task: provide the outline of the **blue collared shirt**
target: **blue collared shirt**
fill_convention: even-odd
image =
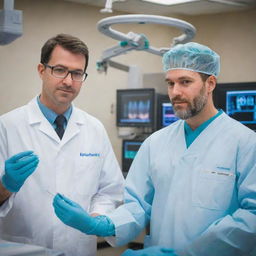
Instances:
[[[41,111],[43,114],[53,127],[54,129],[56,128],[56,124],[54,122],[56,118],[59,115],[47,107],[42,103],[41,102],[39,96],[37,98],[37,102]],[[67,124],[68,121],[71,115],[72,111],[72,107],[71,105],[63,115],[65,116],[66,120],[66,121],[64,125],[64,129],[66,128]]]

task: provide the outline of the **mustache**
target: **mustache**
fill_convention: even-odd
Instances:
[[[61,86],[57,88],[59,89],[57,90],[62,90],[70,92],[74,92],[75,91],[72,87],[68,86]]]
[[[171,103],[182,102],[188,103],[188,101],[187,100],[182,98],[178,96],[175,97],[171,99],[170,98]]]

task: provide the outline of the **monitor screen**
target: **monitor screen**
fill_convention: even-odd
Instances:
[[[151,89],[144,88],[146,89],[131,89],[117,90],[117,126],[122,127],[131,127],[129,126],[138,127],[154,127],[154,112],[155,90]]]
[[[168,95],[158,95],[157,106],[157,129],[160,129],[169,125],[180,119],[176,116],[175,116],[173,108]]]
[[[124,172],[128,172],[132,162],[136,155],[140,147],[143,142],[142,140],[123,140],[122,151],[122,171]]]
[[[218,84],[216,88],[216,92],[214,94],[214,100],[216,107],[221,108],[231,117],[239,121],[250,128],[256,131],[256,83],[250,83],[238,83]]]

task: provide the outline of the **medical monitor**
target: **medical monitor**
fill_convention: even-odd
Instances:
[[[155,90],[150,88],[146,88],[142,89],[121,89],[117,90],[117,96],[116,100],[117,100],[116,110],[117,116],[116,123],[118,127],[154,127],[155,107]]]
[[[138,140],[134,139],[135,140],[123,140],[122,149],[122,171],[124,172],[128,172],[131,165],[140,147],[143,142],[142,140]]]
[[[256,82],[248,82],[246,83],[228,83],[218,84],[215,90],[214,97],[214,101],[217,108],[221,108],[231,117],[237,120],[243,124],[256,131]]]
[[[171,103],[168,95],[163,95],[161,94],[157,96],[157,129],[160,129],[169,125],[180,119],[174,114],[174,112],[173,107]]]

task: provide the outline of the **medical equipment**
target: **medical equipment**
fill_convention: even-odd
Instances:
[[[125,53],[132,50],[145,51],[157,55],[162,56],[166,52],[175,45],[188,42],[195,36],[196,30],[194,26],[182,20],[168,17],[153,15],[141,15],[143,14],[135,15],[124,15],[116,16],[105,18],[99,21],[97,25],[98,30],[105,35],[120,41],[119,45],[112,47],[108,49],[103,52],[101,58],[97,63],[97,70],[100,72],[107,72],[108,65],[124,71],[129,71],[129,66],[118,63],[114,61],[109,60],[114,57]],[[169,48],[157,48],[150,45],[149,41],[145,35],[132,32],[125,34],[111,28],[111,25],[118,24],[132,24],[130,23],[145,24],[154,24],[165,25],[175,27],[182,30],[183,34],[179,36],[174,38],[172,44]]]
[[[113,2],[123,2],[127,0],[106,0],[105,6],[103,10],[102,8],[100,11],[102,13],[112,13],[112,6]]]
[[[220,72],[220,56],[215,52],[206,46],[194,42],[190,42],[183,45],[178,45],[174,47],[164,54],[163,59],[163,68],[165,72],[175,69],[184,69],[196,72],[198,72],[210,75],[218,76]]]
[[[22,35],[22,11],[18,10],[14,10],[14,0],[4,0],[4,6],[3,10],[0,10],[0,45],[4,45],[9,43],[13,41]]]
[[[230,116],[243,124],[252,130],[256,131],[256,82],[238,82],[234,83],[218,83],[218,84],[213,92],[213,97],[216,108],[222,109]]]

